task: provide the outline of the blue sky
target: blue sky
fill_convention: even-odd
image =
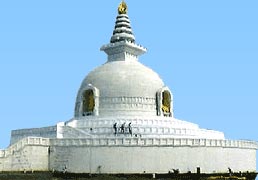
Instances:
[[[199,124],[201,128],[213,129],[223,131],[228,139],[245,139],[258,140],[257,116],[258,90],[258,25],[257,21],[258,13],[258,1],[254,0],[247,1],[233,0],[216,0],[174,1],[170,0],[150,1],[145,0],[137,1],[127,0],[132,27],[136,38],[136,42],[148,48],[148,53],[140,57],[141,62],[156,71],[173,92],[174,98],[174,110],[176,118]],[[11,129],[39,127],[53,125],[61,121],[66,121],[73,117],[74,106],[76,94],[82,80],[92,69],[106,62],[106,55],[98,50],[102,45],[108,43],[112,34],[120,0],[106,1],[90,1],[80,0],[76,1],[60,0],[52,1],[48,0],[42,1],[27,0],[21,1],[9,0],[11,1],[0,1],[0,111],[1,118],[0,135],[0,148],[8,147]]]

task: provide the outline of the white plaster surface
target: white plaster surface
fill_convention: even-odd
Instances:
[[[8,149],[0,151],[0,171],[23,171],[42,170],[40,171],[53,170],[62,171],[65,166],[67,171],[79,173],[144,173],[166,173],[175,169],[179,169],[181,173],[190,171],[195,172],[197,167],[200,167],[202,172],[210,173],[211,172],[227,172],[229,166],[234,171],[245,171],[254,172],[256,169],[256,155],[257,143],[250,141],[216,140],[198,139],[194,139],[154,138],[97,138],[53,139],[33,137],[29,137],[21,140],[9,147]]]
[[[11,140],[10,144],[13,144],[18,141],[29,136],[41,137],[50,138],[56,138],[57,136],[57,126],[52,126],[40,128],[22,129],[16,130],[12,130],[11,135]]]
[[[48,150],[49,148],[49,139],[41,138],[25,138],[10,146],[5,150],[0,151],[1,152],[0,161],[0,171],[30,171],[34,170],[41,171],[47,171],[49,168]]]
[[[117,173],[143,173],[144,171],[147,173],[167,173],[173,169],[178,169],[182,172],[187,172],[189,171],[196,172],[196,167],[201,167],[202,172],[227,172],[229,166],[234,171],[256,171],[255,158],[255,149],[249,149],[228,148],[216,147],[158,147],[160,146],[152,147],[104,147],[68,147],[65,149],[58,147],[53,147],[53,151],[61,158],[56,161],[51,162],[51,168],[61,170],[60,167],[67,166],[68,171],[80,173],[84,172],[93,173]],[[63,158],[62,154],[67,156],[67,158]],[[50,159],[54,161],[54,158]]]

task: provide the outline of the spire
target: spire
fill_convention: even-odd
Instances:
[[[113,43],[122,41],[126,40],[130,42],[135,42],[135,38],[132,31],[129,18],[127,14],[127,6],[125,2],[123,1],[122,1],[119,6],[118,9],[118,14],[116,19],[115,28],[113,32],[113,36],[111,38],[110,42]]]
[[[127,5],[123,0],[118,7],[118,14],[116,18],[115,27],[109,44],[102,46],[100,50],[104,51],[108,56],[108,62],[113,61],[123,61],[134,60],[138,60],[138,56],[146,52],[146,48],[136,44],[135,42],[135,38],[132,31],[129,18],[127,14],[127,9],[128,11]]]

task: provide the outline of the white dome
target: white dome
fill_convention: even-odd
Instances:
[[[156,95],[158,91],[164,87],[164,83],[160,78],[154,71],[137,61],[112,61],[108,62],[89,73],[83,81],[79,90],[76,103],[77,107],[75,110],[75,115],[79,115],[80,108],[79,107],[82,103],[82,98],[84,91],[90,87],[97,89],[98,93],[98,105],[99,115],[114,115],[114,113],[117,115],[131,115],[140,114],[157,115],[156,99]]]
[[[90,73],[84,80],[81,88],[90,84],[99,89],[101,97],[139,97],[154,98],[158,90],[164,86],[163,82],[158,75],[158,74],[149,68],[143,65],[137,61],[116,61],[114,62],[110,62],[103,65],[97,68]]]

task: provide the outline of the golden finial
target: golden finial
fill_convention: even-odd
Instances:
[[[123,1],[122,1],[119,6],[118,9],[118,13],[121,14],[127,14],[127,4]]]

